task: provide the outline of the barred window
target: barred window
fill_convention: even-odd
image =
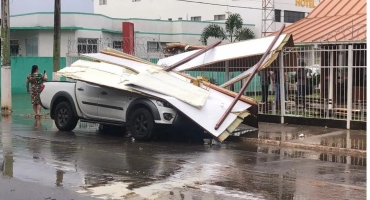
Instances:
[[[225,20],[225,14],[221,15],[214,15],[214,21]]]
[[[284,13],[284,22],[289,23],[294,23],[304,18],[305,18],[305,14],[304,12],[290,11],[285,10]]]
[[[123,47],[122,49],[122,41],[113,41],[113,49],[117,50],[122,51]]]
[[[11,56],[18,56],[19,54],[19,41],[17,40],[10,40],[10,52]]]
[[[78,53],[97,53],[98,51],[98,39],[94,38],[93,39],[89,38],[78,38]]]
[[[150,52],[155,52],[162,51],[163,47],[165,47],[167,43],[173,43],[171,42],[160,42],[154,41],[150,41],[148,42],[147,43],[147,51]]]

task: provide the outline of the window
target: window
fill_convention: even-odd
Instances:
[[[97,53],[98,51],[98,39],[84,38],[78,38],[78,53]]]
[[[132,0],[132,2],[140,2],[142,0]]]
[[[107,5],[107,0],[99,0],[99,5]]]
[[[182,20],[182,17],[179,17],[178,20]]]
[[[18,56],[19,54],[19,41],[17,40],[10,40],[10,52],[11,56]]]
[[[38,38],[29,38],[27,39],[26,40],[26,56],[33,57],[37,57],[38,55]]]
[[[122,42],[123,41],[113,41],[113,49],[121,51],[123,50],[122,45],[123,47]]]
[[[275,22],[281,22],[281,10],[276,9],[274,10],[275,12]]]
[[[147,48],[148,52],[155,52],[159,50],[159,46],[158,42],[148,42],[147,44]]]
[[[172,18],[168,18],[169,21],[172,21]]]
[[[284,13],[284,22],[289,23],[294,23],[304,18],[305,18],[305,13],[303,12],[289,11],[285,10]]]
[[[151,42],[147,42],[147,51],[150,52],[155,52],[162,51],[162,49],[165,45],[166,46],[167,43],[173,43],[171,42],[165,42],[149,41]]]
[[[214,21],[223,20],[225,20],[225,14],[221,15],[214,15]]]
[[[196,17],[191,17],[191,21],[201,21],[201,16],[194,16]]]

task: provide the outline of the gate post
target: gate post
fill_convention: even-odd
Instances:
[[[280,84],[280,97],[281,119],[281,123],[284,124],[285,108],[285,102],[286,100],[285,95],[286,97],[285,91],[285,87],[284,70],[284,49],[280,52],[279,59],[279,70]]]
[[[329,55],[330,55],[329,78],[329,88],[328,101],[328,105],[329,113],[333,111],[333,102],[334,84],[334,55],[333,51],[330,51]]]
[[[347,123],[346,128],[349,129],[350,129],[350,124],[352,117],[352,98],[353,80],[353,45],[348,45],[348,63],[347,84]]]
[[[225,65],[225,69],[224,82],[225,83],[230,80],[229,65],[229,61],[227,60],[228,61],[224,61]],[[231,86],[228,86],[226,89],[230,90],[231,88]]]

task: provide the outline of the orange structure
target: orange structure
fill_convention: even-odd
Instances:
[[[366,40],[366,0],[324,0],[305,18],[285,28],[284,33],[289,33],[293,35],[295,44],[304,43],[327,42],[350,41],[359,41]],[[275,31],[272,35],[276,35]]]

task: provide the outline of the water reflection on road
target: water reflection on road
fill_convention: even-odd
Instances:
[[[96,197],[118,199],[123,198],[192,199],[295,199],[303,198],[314,199],[336,199],[356,196],[363,200],[366,196],[366,176],[365,158],[360,158],[337,155],[331,155],[313,151],[299,151],[287,148],[251,145],[232,142],[226,143],[221,146],[205,146],[200,144],[160,141],[155,141],[146,143],[134,142],[127,138],[114,134],[96,134],[96,127],[86,127],[82,126],[74,132],[60,132],[55,130],[50,120],[35,121],[34,119],[13,117],[9,119],[3,118],[1,122],[1,167],[4,176],[10,177],[47,186],[63,188]]]

